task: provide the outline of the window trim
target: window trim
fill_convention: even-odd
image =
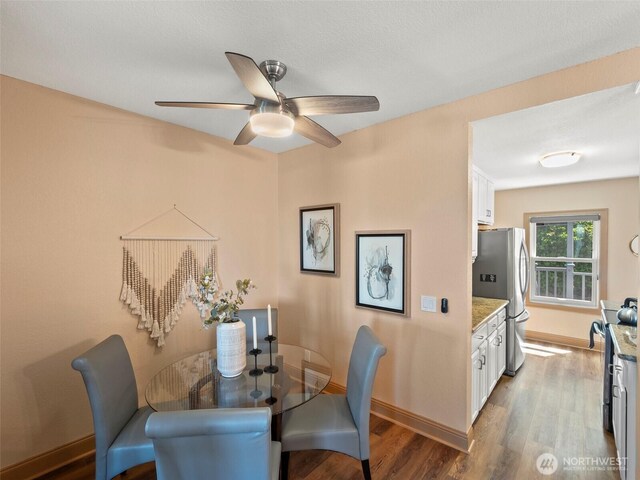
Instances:
[[[607,262],[608,254],[608,208],[595,208],[597,209],[577,210],[547,211],[541,212],[525,212],[523,215],[523,222],[527,246],[531,246],[530,233],[530,222],[531,218],[540,217],[552,217],[569,216],[592,215],[596,214],[600,216],[599,227],[599,252],[594,260],[598,261],[597,269],[598,279],[598,283],[596,291],[596,302],[595,306],[583,306],[572,303],[544,303],[532,297],[533,285],[529,288],[527,295],[527,302],[531,307],[574,312],[588,314],[600,314],[600,309],[599,304],[600,300],[607,298],[607,272],[608,266]],[[532,264],[535,257],[531,251],[530,262],[530,270],[533,272]]]

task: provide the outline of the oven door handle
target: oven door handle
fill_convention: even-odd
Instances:
[[[605,334],[601,328],[601,324],[600,321],[594,321],[592,324],[590,333],[589,348],[593,349],[595,345],[594,338],[594,333],[598,334],[600,337],[605,338]]]

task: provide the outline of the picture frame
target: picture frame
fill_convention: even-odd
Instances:
[[[410,230],[387,230],[383,231],[355,231],[356,243],[356,289],[356,307],[373,309],[404,316],[410,316]]]
[[[339,276],[340,254],[340,203],[328,204],[300,207],[299,211],[300,257],[300,273],[308,273],[335,276]]]

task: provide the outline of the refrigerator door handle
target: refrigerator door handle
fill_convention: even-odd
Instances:
[[[521,292],[524,299],[528,290],[530,278],[529,280],[529,258],[528,251],[526,247],[525,241],[523,241],[521,245],[521,249],[520,253],[521,259],[521,267],[524,263],[524,285],[522,285],[522,272],[520,272],[520,282]]]

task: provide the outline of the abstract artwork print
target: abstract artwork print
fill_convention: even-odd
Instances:
[[[302,272],[319,273],[333,275],[337,275],[338,269],[338,243],[339,239],[338,228],[339,204],[330,204],[300,208],[300,268]]]

